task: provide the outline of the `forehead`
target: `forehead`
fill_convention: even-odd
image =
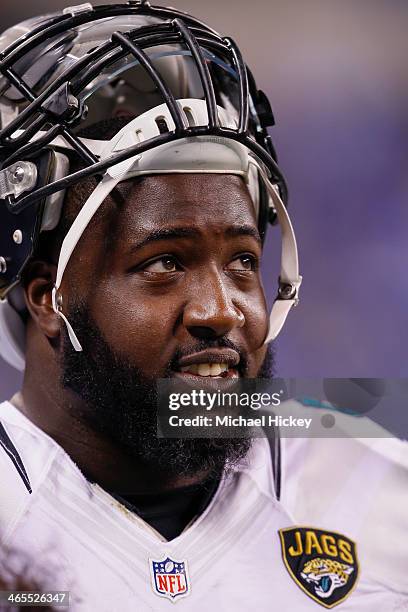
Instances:
[[[123,199],[122,211],[118,219],[118,228],[122,237],[135,232],[142,232],[179,223],[190,224],[200,230],[220,233],[224,228],[241,224],[257,226],[254,206],[247,188],[242,178],[238,176],[217,174],[170,174],[164,175],[147,176],[138,181],[130,181],[120,186]]]

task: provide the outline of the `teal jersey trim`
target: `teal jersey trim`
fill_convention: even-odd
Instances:
[[[322,401],[312,398],[303,396],[303,397],[294,398],[305,407],[309,407],[330,410],[336,412],[338,412],[357,417],[362,417],[362,414],[350,408],[334,406],[328,402]]]

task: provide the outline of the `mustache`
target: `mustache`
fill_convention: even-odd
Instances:
[[[186,345],[182,348],[178,348],[175,352],[169,364],[169,370],[176,371],[179,360],[190,355],[207,349],[224,348],[229,348],[235,350],[240,356],[240,361],[238,365],[238,369],[242,375],[246,374],[248,367],[248,358],[247,351],[226,337],[223,337],[211,340],[199,340],[196,342]]]

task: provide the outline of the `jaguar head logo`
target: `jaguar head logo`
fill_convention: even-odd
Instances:
[[[354,570],[352,566],[329,559],[315,558],[305,564],[300,575],[303,580],[313,586],[315,594],[320,598],[325,599],[330,597],[337,588],[345,586],[348,582],[350,576]]]

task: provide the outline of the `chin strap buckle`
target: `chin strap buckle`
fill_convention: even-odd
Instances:
[[[301,283],[301,277],[297,282],[285,282],[280,279],[279,278],[278,299],[283,300],[293,300],[293,306],[297,306],[299,302],[299,291]]]

